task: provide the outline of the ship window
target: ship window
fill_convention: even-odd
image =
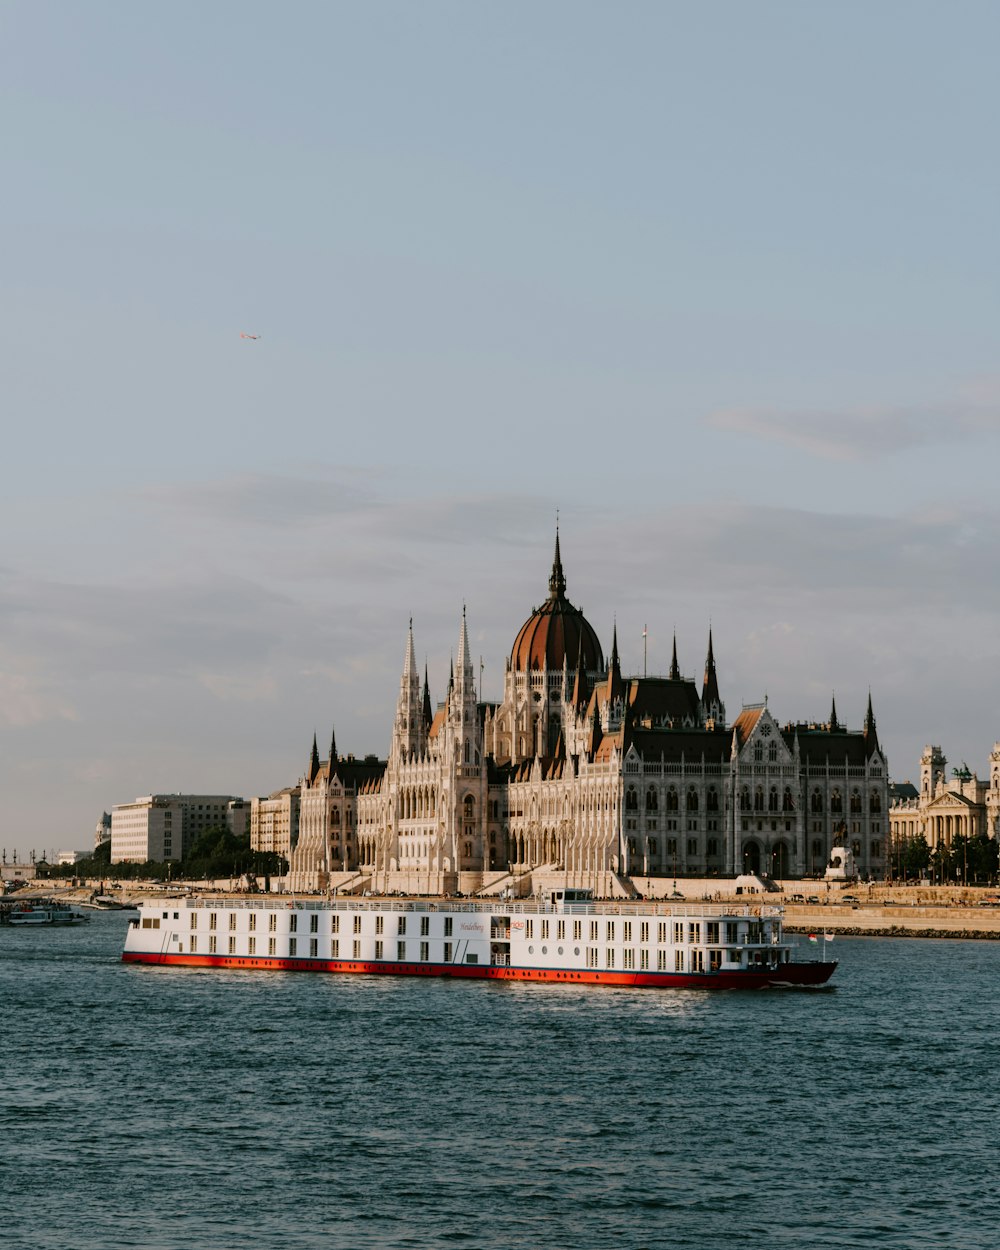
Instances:
[[[209,940],[209,953],[213,954],[217,953],[217,938],[213,935]]]
[[[353,958],[358,960],[361,956],[361,944],[360,940],[353,940]]]
[[[318,933],[318,922],[319,918],[317,914],[312,914],[310,917],[310,933]]]
[[[256,954],[256,938],[251,936],[248,940],[248,954],[252,956]],[[197,939],[192,939],[192,944],[195,940]]]
[[[209,929],[214,931],[217,927],[217,912],[210,912],[209,917]]]
[[[406,947],[405,941],[397,941],[397,959],[401,961],[405,960],[406,956],[405,945]]]
[[[420,918],[420,933],[423,937],[429,935],[429,917],[425,916]]]
[[[229,929],[234,932],[236,928],[237,917],[235,912],[231,912],[229,916]]]
[[[293,933],[297,932],[297,922],[298,918],[297,914],[292,914],[289,919],[289,931]]]
[[[191,936],[190,940],[189,947],[191,953],[197,953],[197,936]]]
[[[269,932],[275,932],[277,925],[276,926],[277,917],[275,913],[271,913],[269,916]]]
[[[236,938],[231,936],[228,941],[228,953],[233,956],[236,952]]]
[[[684,972],[684,952],[678,949],[675,953],[675,971],[680,972]]]
[[[254,932],[256,929],[256,925],[257,917],[255,912],[251,912],[248,918],[248,923],[249,931]]]
[[[479,960],[478,954],[466,954],[466,964],[478,964]]]
[[[309,952],[310,956],[315,957],[318,955],[318,939],[311,937],[309,945]]]
[[[197,929],[198,913],[193,911],[190,915],[190,926],[191,930]]]
[[[273,957],[276,953],[276,938],[272,937],[268,941],[268,954]],[[214,940],[215,939],[210,939],[210,945]]]
[[[444,962],[449,963],[453,961],[453,943],[449,942],[445,942],[443,947],[444,955],[443,954]]]
[[[290,938],[289,943],[289,956],[296,956],[297,952],[297,938]]]

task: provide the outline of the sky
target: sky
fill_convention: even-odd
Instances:
[[[410,618],[435,702],[443,696],[465,606],[484,699],[500,697],[505,661],[521,623],[546,596],[557,514],[568,590],[608,650],[616,627],[624,670],[654,672],[666,672],[674,630],[682,672],[701,679],[710,624],[728,718],[765,696],[779,721],[826,720],[834,693],[840,719],[859,729],[869,693],[894,778],[913,778],[925,742],[983,774],[1000,733],[996,467],[1000,446],[1000,166],[996,159],[1000,8],[990,2],[740,0],[592,3],[588,0],[322,3],[0,0],[3,492],[0,496],[0,842],[8,854],[89,848],[102,810],[152,792],[263,794],[298,781],[313,741],[358,754],[387,752]]]

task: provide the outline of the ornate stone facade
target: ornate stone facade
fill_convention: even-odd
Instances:
[[[891,839],[894,846],[901,846],[911,839],[923,837],[932,851],[941,846],[950,847],[958,836],[972,838],[982,835],[996,838],[1000,833],[1000,742],[994,744],[990,755],[988,780],[979,778],[964,765],[947,775],[947,760],[939,746],[927,745],[921,756],[919,793],[895,800],[890,810]]]
[[[606,662],[595,630],[567,599],[558,535],[547,598],[520,629],[507,662],[502,699],[496,704],[477,701],[464,610],[456,661],[445,700],[432,712],[426,673],[421,689],[410,622],[389,757],[383,764],[366,760],[367,774],[344,789],[343,760],[312,761],[302,784],[300,835],[299,884],[322,863],[357,873],[373,889],[429,892],[525,890],[534,875],[545,874],[604,894],[641,889],[641,878],[666,875],[731,876],[747,870],[778,876],[822,875],[831,846],[840,841],[852,848],[862,874],[882,875],[888,830],[888,770],[877,736],[870,698],[862,731],[847,731],[832,713],[824,723],[779,724],[765,703],[744,707],[730,726],[720,694],[711,631],[702,686],[680,674],[675,647],[668,677],[622,677],[616,633]],[[344,809],[340,830],[356,819],[356,838],[344,836],[333,855],[333,775],[338,775]]]

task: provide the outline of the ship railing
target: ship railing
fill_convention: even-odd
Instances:
[[[145,898],[141,904],[149,909],[250,910],[280,911],[285,910],[364,912],[477,914],[499,916],[560,916],[578,918],[595,917],[709,919],[780,918],[784,908],[775,904],[759,904],[728,900],[712,902],[594,900],[586,902],[549,904],[526,899],[489,901],[463,898],[419,899],[380,896],[329,899],[320,897],[295,897],[280,894],[247,896],[188,896],[181,898]]]

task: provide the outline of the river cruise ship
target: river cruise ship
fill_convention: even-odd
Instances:
[[[124,962],[228,968],[571,982],[615,986],[713,989],[819,986],[830,980],[836,961],[798,960],[782,931],[781,908],[766,905],[662,903],[594,901],[586,890],[552,890],[543,901],[511,900],[360,898],[322,900],[277,898],[270,896],[161,898],[144,901],[128,928],[123,955]]]

